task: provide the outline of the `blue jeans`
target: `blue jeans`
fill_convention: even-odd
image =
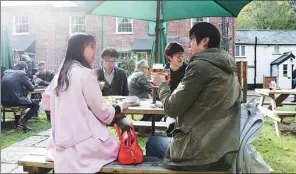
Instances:
[[[152,157],[156,157],[160,159],[164,159],[166,152],[171,140],[171,138],[169,137],[152,136],[147,142],[146,145],[146,156]],[[170,170],[181,171],[205,171],[209,170],[224,171],[229,170],[231,166],[228,166],[224,161],[224,157],[218,161],[210,164],[202,165],[182,166],[178,166],[166,165],[162,166]]]

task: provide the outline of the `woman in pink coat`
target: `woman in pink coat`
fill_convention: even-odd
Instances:
[[[95,173],[100,171],[103,166],[117,159],[119,147],[119,142],[118,138],[111,136],[107,127],[113,122],[117,114],[127,107],[127,103],[123,102],[117,105],[110,106],[106,105],[102,102],[102,95],[95,72],[91,68],[91,64],[95,62],[96,46],[94,36],[79,34],[71,37],[68,42],[68,46],[65,59],[60,70],[55,77],[42,96],[41,104],[45,110],[50,110],[51,114],[51,119],[52,129],[46,153],[46,160],[50,161],[54,161],[54,167],[55,173]]]

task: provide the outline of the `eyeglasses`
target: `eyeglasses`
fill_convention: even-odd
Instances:
[[[111,60],[105,59],[106,62],[116,63],[117,61],[117,59],[113,60]]]

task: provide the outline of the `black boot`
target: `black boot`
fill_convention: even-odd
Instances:
[[[32,130],[32,128],[28,126],[26,120],[22,118],[21,118],[19,122],[19,125],[17,127],[24,130]]]

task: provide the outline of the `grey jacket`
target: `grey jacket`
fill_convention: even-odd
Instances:
[[[114,68],[114,77],[110,86],[105,79],[104,74],[103,67],[100,67],[100,68],[96,70],[98,77],[99,80],[104,81],[106,82],[102,90],[103,97],[104,96],[117,95],[124,96],[128,96],[129,94],[128,86],[127,82],[127,78],[125,70],[121,68],[117,67]]]
[[[129,95],[132,96],[136,96],[139,98],[144,98],[148,99],[151,95],[152,89],[152,85],[146,74],[142,72],[133,72],[128,78],[128,86],[130,93]]]
[[[274,171],[271,168],[263,159],[257,150],[253,147],[252,143],[260,133],[263,127],[263,117],[257,106],[255,99],[246,104],[242,104],[240,130],[241,134],[240,137],[240,141],[239,152],[235,160],[233,161],[232,168],[230,171],[232,173],[270,173]]]

